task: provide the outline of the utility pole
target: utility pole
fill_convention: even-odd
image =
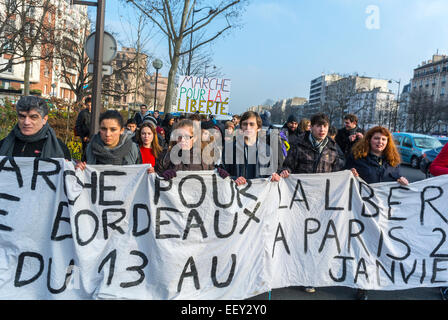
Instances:
[[[97,2],[74,0],[71,2],[78,5],[97,6],[97,10],[95,36],[94,65],[93,74],[92,97],[91,125],[90,130],[91,137],[99,131],[99,119],[101,108],[102,75],[103,58],[104,36],[104,28],[105,6],[105,0],[97,0]]]

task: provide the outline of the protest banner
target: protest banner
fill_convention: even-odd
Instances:
[[[178,89],[177,104],[177,112],[193,113],[198,112],[202,114],[220,116],[226,116],[229,111],[231,80],[224,78],[205,78],[190,76],[180,76]]]
[[[62,160],[0,157],[0,299],[245,299],[276,288],[291,286],[344,286],[374,290],[398,290],[419,287],[439,287],[448,282],[448,244],[446,240],[448,217],[448,176],[437,177],[402,186],[395,183],[367,184],[347,171],[325,174],[292,175],[278,182],[271,182],[267,179],[255,179],[240,187],[229,178],[223,179],[212,171],[180,172],[174,180],[167,181],[154,174],[148,174],[146,165],[122,166],[89,166],[83,171],[75,171],[72,163]]]

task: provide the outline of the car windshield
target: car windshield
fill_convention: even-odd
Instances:
[[[420,137],[418,138],[414,138],[415,146],[419,148],[428,149],[433,149],[442,146],[441,142],[438,140],[434,138],[426,138]]]

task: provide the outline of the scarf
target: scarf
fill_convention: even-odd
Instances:
[[[17,124],[5,139],[1,148],[0,149],[0,155],[12,156],[16,139],[28,143],[32,143],[46,139],[40,156],[42,158],[64,158],[64,153],[61,147],[54,131],[47,122],[36,134],[32,135],[23,135],[20,130]]]
[[[310,132],[309,137],[309,139],[314,149],[318,151],[319,154],[322,153],[323,150],[326,145],[327,145],[328,141],[328,137],[325,137],[322,141],[318,142]]]
[[[95,134],[91,142],[92,153],[96,158],[97,164],[101,164],[122,165],[125,157],[130,154],[133,142],[130,135],[126,134],[122,134],[119,141],[118,145],[114,148],[110,148],[106,147],[104,143],[101,139],[99,134]]]

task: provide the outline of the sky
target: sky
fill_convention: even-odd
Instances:
[[[364,76],[385,79],[401,80],[401,88],[411,80],[414,68],[424,61],[431,59],[434,53],[448,54],[448,0],[251,0],[242,15],[241,27],[232,31],[224,37],[216,39],[212,47],[214,65],[218,66],[226,78],[230,78],[232,82],[230,113],[241,113],[251,106],[262,104],[268,99],[277,100],[295,97],[309,98],[310,81],[324,73],[357,74]],[[114,31],[121,45],[129,43],[129,39],[135,39],[135,32],[131,32],[137,24],[135,14],[118,0],[106,0],[106,29]],[[146,28],[145,49],[163,60],[165,65],[160,74],[167,76],[169,63],[166,43],[159,31],[148,24]],[[388,88],[397,93],[398,85],[393,82]],[[95,17],[94,10],[90,16]]]

